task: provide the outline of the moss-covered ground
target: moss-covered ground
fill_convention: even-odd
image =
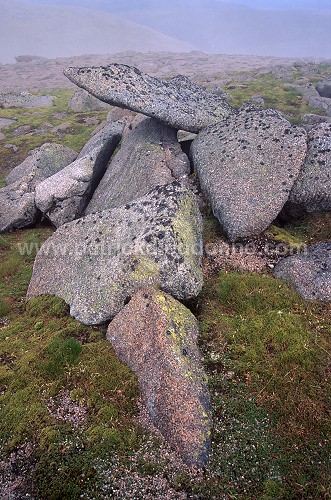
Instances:
[[[169,498],[261,500],[330,499],[330,392],[331,316],[330,305],[303,301],[287,284],[274,278],[271,273],[244,273],[221,270],[207,278],[196,308],[201,327],[200,346],[209,380],[214,424],[211,463],[206,471],[192,472],[173,459],[160,440],[138,424],[139,390],[136,378],[117,358],[105,337],[105,328],[87,327],[71,318],[66,304],[58,298],[43,296],[26,303],[25,298],[36,251],[53,230],[49,228],[41,226],[0,236],[0,496],[17,498],[54,499],[165,499]],[[9,135],[20,125],[29,123],[38,128],[45,120],[55,125],[70,120],[74,128],[60,137],[40,135],[10,138],[19,148],[14,164],[25,158],[26,152],[48,140],[56,140],[79,150],[93,129],[79,123],[84,115],[72,113],[65,107],[71,91],[60,91],[53,110],[39,110],[35,116],[30,110],[1,110],[1,115],[18,120],[4,132]],[[314,214],[280,228],[275,226],[268,229],[266,236],[295,246],[331,239],[331,223],[329,214]],[[250,93],[277,91],[278,100],[295,119],[303,111],[302,102],[278,83],[263,77],[262,81],[253,82],[243,97],[238,95],[238,103]],[[205,220],[205,241],[211,241],[222,234],[214,218]],[[0,143],[3,174],[13,165],[14,159]],[[53,115],[54,109],[67,115],[59,122]],[[101,120],[103,113],[88,113]]]
[[[224,88],[231,96],[231,105],[238,108],[246,101],[255,96],[259,96],[264,99],[264,103],[263,107],[276,109],[281,112],[293,124],[300,124],[302,115],[308,113],[316,113],[323,116],[324,111],[310,106],[299,91],[287,82],[276,78],[272,72],[268,73],[261,73],[245,81],[238,83],[235,79],[227,84]]]
[[[37,95],[51,95],[55,96],[53,107],[37,109],[15,108],[1,109],[1,117],[15,120],[12,124],[1,129],[7,138],[0,141],[0,182],[3,182],[3,178],[11,168],[17,165],[25,159],[29,151],[40,146],[46,142],[53,142],[65,145],[78,152],[90,137],[95,126],[85,124],[85,118],[94,118],[100,121],[104,120],[107,114],[107,110],[103,111],[77,113],[68,108],[67,104],[74,92],[69,89],[51,89],[46,92],[34,93]],[[24,125],[28,125],[32,128],[28,134],[16,135],[15,130]],[[54,128],[64,123],[68,124],[68,128],[64,130],[56,132]],[[3,147],[8,143],[16,146],[18,149],[14,154],[12,149]]]
[[[3,458],[30,443],[32,450],[24,460],[28,463],[24,486],[35,498],[112,498],[124,498],[123,491],[127,492],[127,498],[143,498],[136,485],[142,483],[153,496],[146,498],[163,498],[169,488],[180,498],[215,498],[256,499],[329,498],[329,458],[328,451],[330,392],[328,381],[331,347],[331,312],[328,304],[306,303],[288,286],[271,275],[220,271],[207,280],[198,305],[198,315],[201,322],[201,346],[211,391],[214,423],[212,460],[209,469],[197,478],[173,465],[159,452],[159,443],[136,423],[138,388],[136,379],[117,358],[105,338],[105,329],[87,327],[72,319],[63,300],[42,296],[26,303],[24,297],[31,273],[35,250],[51,233],[51,229],[37,228],[2,236],[0,240],[0,446]],[[295,237],[297,228],[285,227],[288,237]],[[155,477],[161,477],[166,486],[162,489],[155,484]],[[314,231],[308,235],[309,224],[305,224],[306,238],[314,238]],[[109,477],[105,495],[105,475]],[[116,472],[111,472],[116,462]]]

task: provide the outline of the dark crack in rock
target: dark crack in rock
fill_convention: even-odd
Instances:
[[[57,227],[58,227],[81,216],[91,198],[95,189],[99,183],[107,167],[108,162],[120,141],[122,132],[125,124],[121,122],[116,122],[107,125],[100,133],[93,137],[84,147],[77,160],[72,163],[62,170],[37,186],[35,201],[36,205],[45,216]]]
[[[104,176],[96,190],[85,212],[86,214],[123,205],[139,198],[158,186],[165,185],[190,174],[190,166],[188,158],[182,151],[176,137],[176,130],[153,118],[143,118],[123,139],[121,148],[111,160]]]

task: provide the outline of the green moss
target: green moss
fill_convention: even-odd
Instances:
[[[96,491],[98,479],[93,464],[100,457],[108,458],[113,454],[120,458],[135,449],[143,435],[133,421],[136,411],[136,399],[139,393],[136,378],[116,357],[109,343],[105,341],[103,331],[80,324],[68,315],[68,306],[58,297],[40,296],[25,303],[24,299],[32,266],[31,259],[21,255],[18,269],[11,266],[4,267],[0,289],[0,310],[10,318],[9,324],[3,323],[0,328],[0,447],[4,456],[25,443],[33,444],[33,454],[27,459],[34,467],[31,487],[38,498],[77,498],[91,486],[91,491]],[[1,262],[8,262],[10,255],[20,255],[17,244],[40,242],[50,234],[48,230],[28,230],[2,236],[0,243]],[[82,405],[85,412],[84,426],[89,432],[82,432],[65,418],[72,410],[60,407],[64,390],[71,400],[70,405]],[[57,407],[64,416],[64,420],[55,418]]]
[[[275,241],[284,243],[288,246],[289,250],[299,250],[303,248],[305,244],[305,242],[301,240],[297,237],[285,229],[272,225],[264,232],[264,236]]]
[[[264,99],[265,103],[264,107],[277,109],[283,113],[286,118],[294,124],[299,124],[303,114],[312,113],[325,114],[324,111],[318,108],[311,107],[296,88],[289,86],[287,82],[278,79],[271,73],[257,74],[251,73],[251,79],[248,78],[249,73],[245,73],[247,81],[236,84],[236,73],[234,73],[234,80],[225,86],[225,90],[232,96],[231,104],[238,109],[244,102],[256,95],[260,96]]]
[[[326,241],[331,239],[331,221],[330,214],[326,212],[327,213],[320,213],[308,214],[301,218],[293,221],[284,226],[284,230],[291,237],[302,241],[307,244],[316,243],[322,241]]]
[[[196,225],[200,218],[200,214],[195,199],[190,195],[181,198],[179,204],[176,216],[172,224],[177,244],[184,259],[184,263],[192,269],[196,269],[198,273],[200,272],[199,251],[199,229]]]
[[[201,321],[202,345],[208,370],[214,411],[214,436],[216,453],[211,467],[221,472],[226,482],[233,486],[227,491],[238,498],[268,498],[293,498],[297,495],[303,498],[313,498],[312,494],[322,495],[327,489],[327,459],[328,451],[325,438],[330,431],[326,418],[326,410],[329,398],[329,387],[325,376],[331,344],[331,320],[328,306],[304,302],[290,287],[268,275],[232,273],[223,272],[206,283],[200,316]],[[246,496],[242,497],[243,489]]]
[[[2,317],[9,313],[10,309],[10,307],[8,303],[2,298],[0,298],[0,317]]]
[[[9,149],[5,148],[3,143],[0,146],[0,155],[1,159],[0,172],[1,179],[9,173],[10,169],[22,162],[27,156],[29,151],[40,146],[46,142],[56,142],[67,146],[78,152],[90,138],[95,126],[86,126],[85,118],[92,117],[101,122],[106,118],[107,112],[103,111],[80,113],[76,113],[68,108],[68,102],[73,94],[73,90],[69,89],[49,89],[46,93],[53,95],[56,97],[54,104],[50,108],[32,109],[21,108],[11,109],[2,109],[1,112],[2,117],[15,119],[15,122],[5,128],[6,138],[6,142],[15,145],[19,150],[15,153]],[[14,134],[15,129],[23,125],[28,125],[32,127],[32,131],[39,131],[33,135],[26,135],[18,136]],[[58,134],[52,129],[63,123],[69,123],[68,129]],[[44,123],[49,123],[53,127],[45,127]],[[44,95],[45,93],[38,93],[36,95]]]
[[[48,314],[56,318],[60,318],[67,317],[68,313],[68,307],[65,302],[61,299],[57,297],[47,296],[49,295],[45,295],[30,299],[26,306],[26,311],[32,319],[33,317],[37,318],[46,314]]]

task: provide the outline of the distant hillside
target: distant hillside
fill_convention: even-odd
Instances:
[[[13,0],[0,0],[0,63],[15,62],[15,56],[23,54],[29,54],[53,58],[89,54],[111,53],[135,50],[140,52],[157,51],[180,52],[187,52],[195,49],[190,44],[157,32],[152,29],[118,17],[112,14],[74,7],[68,7],[31,4]]]
[[[174,36],[189,43],[195,43],[200,51],[211,53],[270,55],[284,57],[331,57],[331,2],[329,9],[324,11],[310,10],[267,10],[267,6],[262,9],[255,9],[241,5],[239,0],[238,5],[216,0],[160,0],[157,6],[151,8],[146,1],[141,4],[137,1],[134,8],[132,0],[123,0],[124,4],[131,5],[131,9],[116,10],[117,14],[138,23],[142,23],[170,36]],[[110,4],[123,4],[117,1]]]
[[[260,0],[254,0],[255,9],[241,4],[248,0],[240,0],[231,3],[220,0],[24,0],[27,1],[40,1],[49,3],[67,3],[107,11],[137,23],[143,24],[169,36],[191,43],[202,51],[210,53],[266,55],[285,57],[331,57],[331,0],[304,0],[293,2],[286,0],[275,0],[271,2]],[[299,5],[296,11],[292,5]]]

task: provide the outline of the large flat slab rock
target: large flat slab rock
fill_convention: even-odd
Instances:
[[[300,216],[307,212],[331,211],[331,123],[322,123],[314,127],[308,131],[308,150],[306,159],[298,177],[295,182],[290,194],[288,202],[285,207],[286,211],[295,216]]]
[[[331,301],[331,242],[325,242],[312,245],[307,248],[303,253],[286,258],[282,260],[275,266],[274,273],[277,278],[282,278],[290,283],[298,292],[304,298],[308,300]]]
[[[294,127],[275,110],[254,110],[247,108],[219,123],[211,126],[200,132],[192,144],[191,150],[194,167],[199,177],[202,190],[209,201],[214,212],[229,239],[233,240],[258,234],[266,229],[277,216],[287,200],[295,180],[298,176],[306,154],[307,146],[305,129]]]
[[[13,184],[19,181],[28,185],[30,190],[34,190],[37,185],[47,178],[55,174],[74,161],[77,157],[77,152],[63,145],[54,143],[46,143],[41,146],[33,150],[29,156],[19,165],[14,168],[5,179],[7,185]]]
[[[81,216],[85,209],[95,189],[99,183],[107,167],[108,161],[115,150],[121,139],[122,133],[124,126],[123,122],[117,122],[112,124],[107,124],[104,130],[102,130],[86,144],[76,161],[75,161],[59,172],[41,183],[36,188],[35,203],[39,210],[57,227],[58,227]]]
[[[153,289],[145,289],[139,291],[109,325],[107,335],[118,356],[138,377],[142,395],[153,423],[169,443],[189,465],[202,466],[207,464],[210,444],[211,421],[209,396],[206,384],[206,376],[203,370],[197,345],[199,329],[197,320],[187,308],[167,294]]]
[[[159,79],[150,76],[133,67],[115,63],[105,67],[66,68],[63,73],[74,83],[102,101],[156,118],[176,128],[196,132],[213,123],[220,121],[231,113],[231,108],[223,96],[208,91],[183,76],[178,76],[169,81]]]
[[[141,199],[121,207],[89,215],[60,227],[43,245],[37,255],[34,266],[33,274],[27,294],[29,298],[43,294],[54,294],[64,299],[70,306],[71,315],[86,324],[99,324],[111,319],[120,311],[127,299],[143,286],[156,286],[180,300],[187,300],[197,297],[202,287],[201,257],[202,253],[202,224],[201,217],[195,196],[177,182],[156,189]]]
[[[121,148],[111,160],[106,172],[95,192],[86,210],[86,214],[116,207],[133,201],[143,196],[156,187],[168,184],[190,174],[190,166],[188,158],[182,151],[177,139],[176,130],[157,120],[150,118],[143,118],[123,139]]]

